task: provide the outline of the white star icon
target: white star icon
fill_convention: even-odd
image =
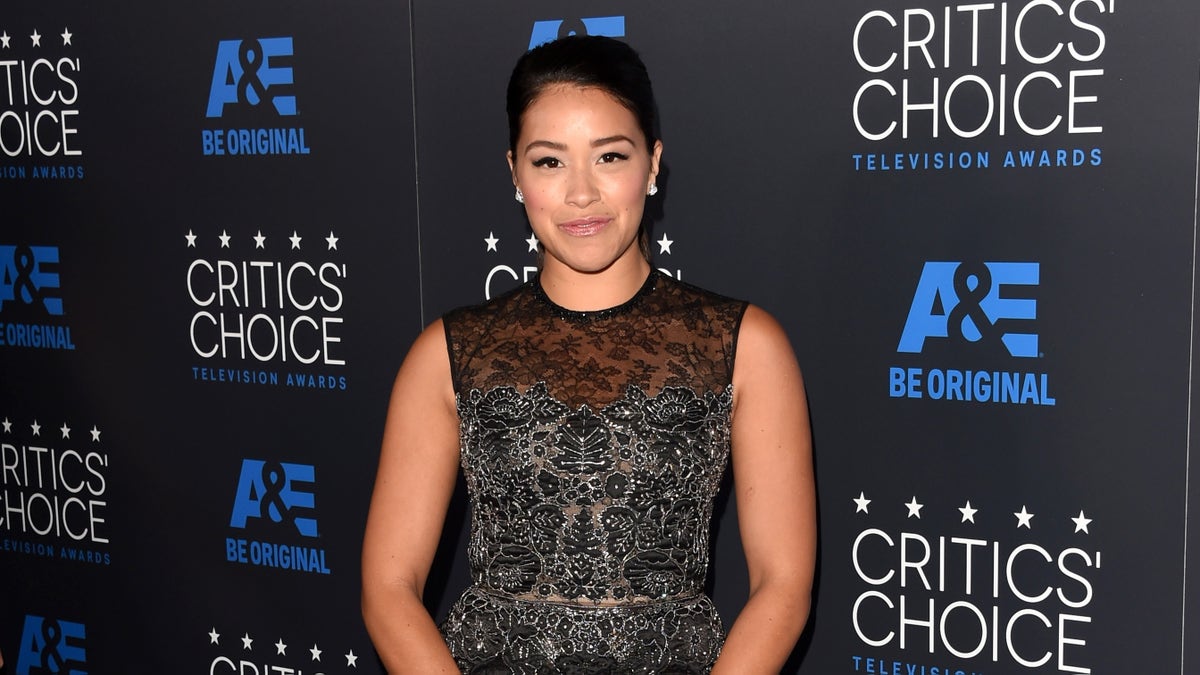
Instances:
[[[63,42],[63,46],[72,45],[71,39],[73,34],[69,30],[68,28],[64,28],[64,31],[61,35]]]
[[[266,237],[261,234],[261,230],[259,230],[253,238],[255,245],[255,249],[265,249],[265,241]]]
[[[193,234],[192,230],[189,230],[187,235],[184,236],[187,242],[187,247],[194,248],[195,246],[196,235]]]
[[[661,239],[656,242],[659,246],[660,250],[659,251],[660,254],[671,254],[671,245],[674,243],[673,240],[668,239],[665,233],[664,233]]]
[[[357,655],[354,654],[353,650],[351,650],[344,656],[347,660],[347,667],[357,667]]]
[[[537,253],[539,243],[535,234],[531,234],[529,238],[525,240],[529,247],[527,252],[532,253]]]
[[[41,427],[35,419],[31,426],[32,432],[34,436],[40,436],[40,429]]]
[[[30,35],[32,42],[32,46],[36,47],[40,47],[40,40],[42,36],[35,30],[31,36]]]
[[[224,229],[219,237],[220,243],[221,241],[220,248],[229,248],[229,242],[231,238]]]
[[[6,417],[3,421],[3,428],[5,433],[11,433],[12,423]]]
[[[62,427],[60,427],[60,431],[63,439],[69,439],[71,430],[69,426],[64,422]]]
[[[978,509],[972,507],[968,499],[965,506],[958,509],[962,513],[962,518],[961,522],[968,522],[975,523],[974,516]]]
[[[492,232],[489,232],[489,237],[484,240],[487,246],[486,251],[494,251],[498,252],[497,245],[499,240],[496,238]]]
[[[923,504],[918,503],[915,496],[913,496],[910,502],[905,505],[908,511],[908,518],[915,517],[920,519],[920,510],[923,508]]]
[[[302,239],[294,229],[293,235],[289,237],[291,244],[291,249],[300,249],[300,243]]]
[[[1074,532],[1077,533],[1081,531],[1086,534],[1090,534],[1088,526],[1093,520],[1089,518],[1086,518],[1084,512],[1081,510],[1078,517],[1070,518],[1076,525]]]
[[[314,647],[309,650],[312,656],[312,661],[321,661],[320,656],[322,652],[314,643]]]
[[[286,655],[286,651],[287,645],[283,643],[281,637],[274,646],[277,648],[277,655]]]
[[[863,512],[869,514],[868,505],[872,500],[865,498],[864,492],[860,491],[860,495],[853,500],[856,505],[856,509],[855,513]]]
[[[1014,512],[1014,514],[1018,520],[1017,528],[1024,527],[1031,530],[1031,519],[1035,514],[1028,512],[1026,506],[1023,505],[1021,512]]]
[[[10,48],[10,36],[5,32],[0,35],[0,47],[7,49]]]
[[[219,644],[219,640],[220,634],[215,631],[215,627],[213,627],[208,634],[210,638],[210,644]]]
[[[251,650],[251,646],[253,639],[248,636],[247,632],[242,639],[244,650]]]
[[[328,250],[337,250],[337,243],[339,238],[335,237],[333,232],[331,230],[329,236],[325,239],[328,244]]]
[[[100,439],[101,431],[94,425],[90,432],[93,442],[98,442]]]

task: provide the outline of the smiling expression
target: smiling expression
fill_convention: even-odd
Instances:
[[[514,183],[523,191],[529,222],[545,252],[544,272],[559,265],[579,273],[598,273],[616,266],[639,265],[646,263],[637,244],[647,191],[657,176],[662,147],[659,141],[649,150],[634,114],[601,89],[555,84],[542,93],[525,109],[515,152],[508,155]]]

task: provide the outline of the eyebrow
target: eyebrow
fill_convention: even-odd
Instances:
[[[634,146],[635,144],[630,138],[621,134],[595,139],[589,144],[594,148],[618,142],[627,142]],[[537,140],[528,144],[525,149],[526,154],[535,147],[544,147],[553,150],[563,152],[567,150],[567,146],[564,144],[547,140]]]

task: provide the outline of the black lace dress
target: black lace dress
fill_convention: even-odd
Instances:
[[[468,673],[708,673],[725,637],[719,616],[703,590],[708,564],[712,503],[729,456],[734,351],[745,303],[729,300],[653,272],[630,301],[602,312],[571,312],[552,303],[535,280],[487,304],[453,311],[444,318],[460,421],[461,457],[472,509],[469,559],[474,582],[455,603],[440,629],[461,670]]]

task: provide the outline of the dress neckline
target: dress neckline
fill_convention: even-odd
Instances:
[[[641,301],[657,287],[657,281],[661,274],[652,267],[646,279],[631,298],[615,306],[603,309],[586,311],[572,310],[561,306],[554,302],[546,293],[540,282],[540,274],[530,281],[535,297],[548,308],[554,316],[567,321],[583,323],[601,320],[624,314],[641,304]]]

